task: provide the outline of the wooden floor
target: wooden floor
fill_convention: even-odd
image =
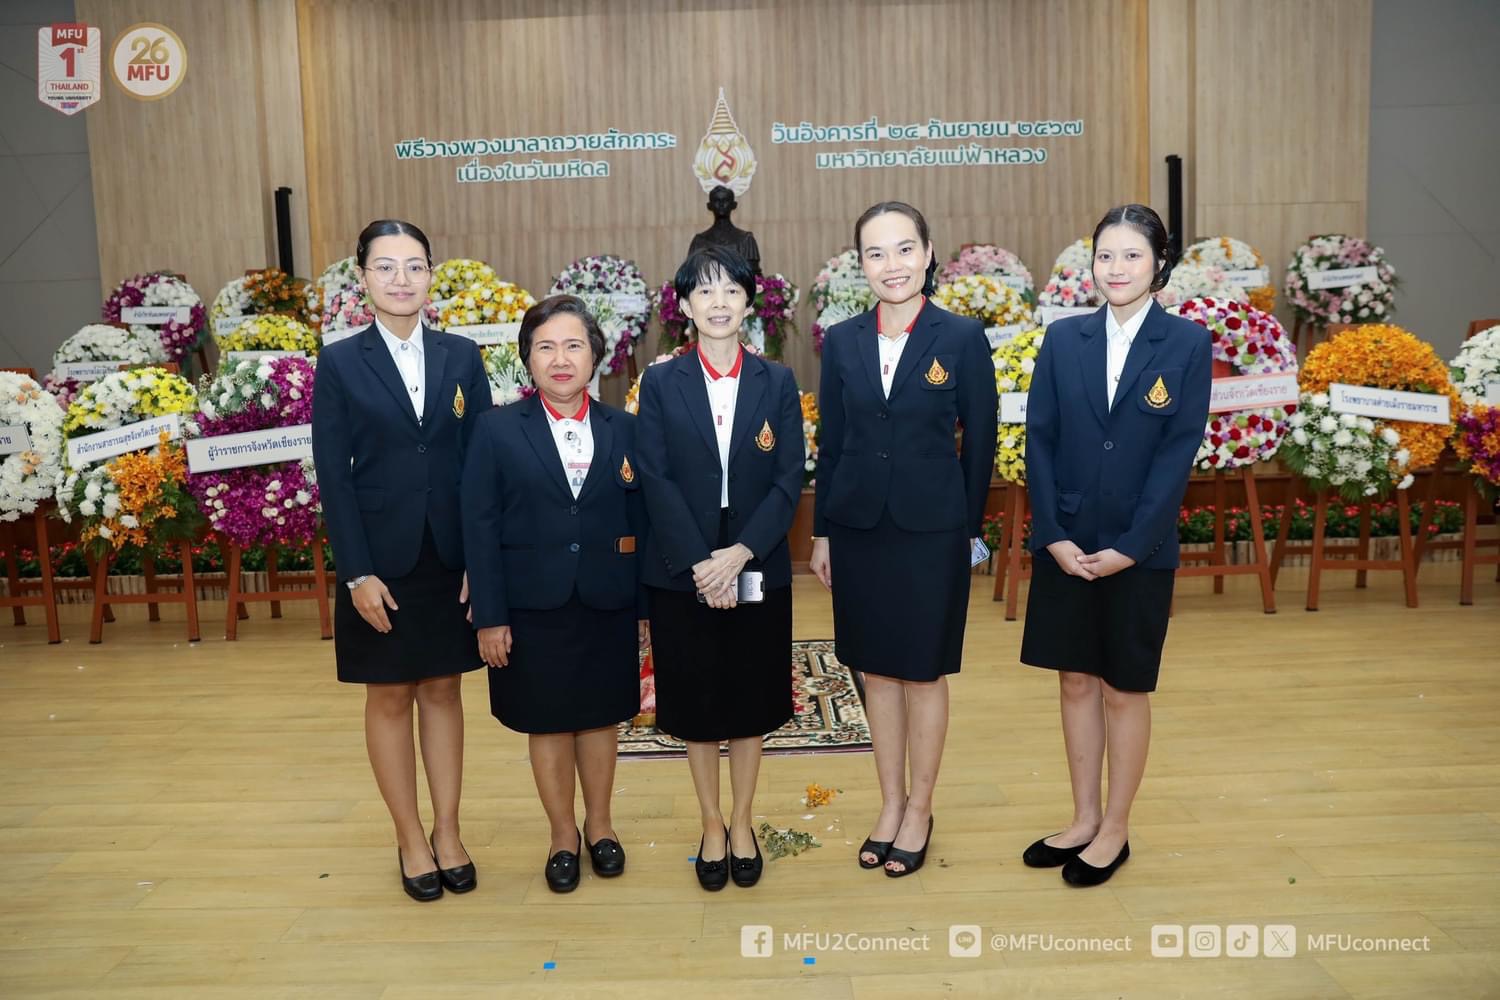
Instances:
[[[954,680],[952,722],[928,867],[901,882],[856,868],[854,852],[877,808],[869,754],[768,758],[756,808],[774,824],[815,831],[825,846],[770,865],[759,888],[703,894],[692,875],[698,812],[684,761],[622,761],[615,813],[630,871],[558,898],[540,876],[547,835],[520,738],[488,718],[483,674],[469,674],[464,838],[482,873],[478,892],[419,906],[399,893],[390,824],[375,790],[361,739],[361,689],[334,682],[331,650],[305,605],[272,622],[261,605],[236,642],[185,643],[179,610],[149,625],[141,608],[124,609],[102,646],[88,646],[83,608],[67,609],[64,645],[47,647],[42,626],[0,627],[0,892],[0,997],[383,998],[714,996],[906,998],[925,995],[1076,997],[1475,997],[1500,995],[1500,585],[1482,575],[1474,607],[1458,606],[1456,564],[1424,567],[1421,610],[1406,610],[1389,578],[1356,593],[1348,573],[1327,580],[1322,612],[1301,611],[1302,570],[1283,574],[1280,615],[1262,616],[1252,580],[1238,578],[1218,597],[1202,579],[1182,584],[1155,711],[1154,751],[1132,825],[1133,858],[1106,887],[1078,891],[1018,861],[1023,846],[1063,825],[1070,809],[1052,674],[1017,665],[1021,623],[1004,623],[985,578],[975,579],[964,672]],[[1295,924],[1295,958],[1152,958],[1152,925]],[[926,954],[784,949],[783,933],[930,935]],[[1131,940],[1129,953],[989,947],[991,933]],[[1316,934],[1427,940],[1428,953],[1340,953],[1308,947]],[[809,577],[796,585],[797,637],[831,636],[829,598]],[[741,958],[741,926],[772,925],[773,957]],[[950,925],[982,926],[980,957],[949,957]],[[812,781],[844,791],[810,819],[798,800]],[[205,634],[223,607],[206,603]]]

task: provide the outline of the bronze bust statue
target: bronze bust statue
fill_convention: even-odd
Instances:
[[[689,253],[710,245],[723,246],[733,250],[745,258],[757,276],[761,274],[759,249],[753,234],[735,226],[730,219],[731,213],[738,206],[734,194],[729,187],[719,185],[710,192],[707,207],[714,216],[714,222],[711,227],[695,235],[690,245]]]

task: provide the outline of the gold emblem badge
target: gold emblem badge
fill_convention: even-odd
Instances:
[[[755,441],[760,450],[767,452],[771,452],[775,445],[775,437],[767,419],[763,424],[763,427],[757,435]]]
[[[460,386],[456,386],[452,409],[456,418],[462,419],[465,413],[465,400]]]
[[[1154,408],[1163,408],[1171,402],[1171,398],[1167,389],[1164,384],[1162,377],[1159,376],[1145,397],[1147,403]]]
[[[622,460],[622,464],[620,470],[620,474],[623,481],[628,484],[633,482],[635,478],[635,474],[628,460],[628,456]]]
[[[933,385],[943,385],[949,380],[949,373],[943,368],[934,356],[931,366],[925,374],[926,380]]]

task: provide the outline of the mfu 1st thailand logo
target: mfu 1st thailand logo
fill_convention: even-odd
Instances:
[[[79,23],[60,23],[40,28],[38,34],[38,97],[41,102],[66,115],[73,115],[97,102],[101,96],[101,39],[99,29]]]
[[[128,27],[115,41],[111,57],[112,70],[116,82],[130,95],[142,100],[156,100],[169,96],[181,83],[187,69],[185,46],[174,32],[160,24],[145,22]]]

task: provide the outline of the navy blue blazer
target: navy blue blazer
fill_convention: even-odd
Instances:
[[[553,610],[566,604],[576,590],[583,605],[604,611],[636,606],[638,618],[646,618],[637,551],[645,539],[647,522],[636,468],[634,416],[594,400],[589,403],[589,422],[594,441],[593,462],[576,499],[568,485],[559,452],[538,395],[486,412],[473,432],[463,472],[462,523],[474,628],[509,625],[511,609]]]
[[[312,444],[322,507],[340,581],[371,574],[387,578],[403,577],[416,567],[425,528],[430,526],[440,559],[450,570],[464,567],[458,492],[463,457],[471,427],[482,413],[492,408],[492,397],[479,349],[473,341],[423,327],[425,392],[423,417],[419,423],[400,373],[374,324],[357,334],[323,349],[318,358],[313,401]]]
[[[827,536],[829,521],[857,529],[874,528],[887,508],[896,526],[909,531],[963,531],[970,537],[979,537],[995,456],[998,403],[991,351],[980,322],[955,315],[930,302],[923,306],[896,368],[889,399],[884,395],[880,373],[875,309],[835,325],[825,336],[818,403],[822,419],[815,487],[814,535]],[[955,449],[955,427],[963,426],[961,448]]]
[[[1179,564],[1177,525],[1180,506],[1206,422],[1211,389],[1211,335],[1202,326],[1169,314],[1153,301],[1126,359],[1112,408],[1106,399],[1107,341],[1104,306],[1091,315],[1059,320],[1048,329],[1035,368],[1027,402],[1026,475],[1033,520],[1030,548],[1037,552],[1054,542],[1068,538],[1088,553],[1112,547],[1147,569],[1175,569]]]
[[[647,368],[641,383],[638,431],[639,466],[651,529],[642,576],[648,585],[671,590],[695,591],[691,567],[708,558],[717,545],[721,506],[721,465],[703,368],[696,350]],[[805,457],[799,390],[791,369],[745,353],[736,400],[729,457],[728,512],[729,544],[742,543],[754,554],[744,569],[761,572],[767,589],[791,585],[791,565],[787,537],[800,498]]]

